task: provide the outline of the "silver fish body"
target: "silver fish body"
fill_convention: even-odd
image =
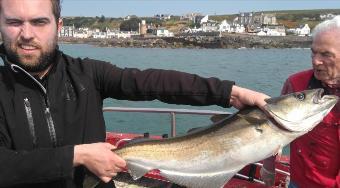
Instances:
[[[306,133],[319,123],[327,114],[337,102],[337,97],[328,95],[321,97],[322,89],[308,90],[302,92],[269,99],[267,102],[266,111],[274,118],[269,118],[263,111],[255,107],[245,109],[202,130],[196,131],[187,135],[178,137],[160,140],[150,140],[128,145],[120,149],[114,150],[115,153],[127,161],[128,170],[134,180],[141,177],[151,170],[158,169],[161,175],[174,183],[188,187],[203,188],[207,187],[214,188],[222,187],[227,182],[241,169],[248,164],[264,159],[274,154],[281,148],[300,136]],[[293,113],[298,113],[299,117],[295,117]]]

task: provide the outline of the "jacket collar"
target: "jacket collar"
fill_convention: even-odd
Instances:
[[[319,80],[316,79],[314,75],[313,74],[308,84],[308,89],[324,88],[322,89],[324,89],[324,93],[325,95],[334,94],[334,91],[332,90],[336,90],[328,87]]]

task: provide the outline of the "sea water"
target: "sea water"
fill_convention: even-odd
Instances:
[[[178,70],[195,74],[205,77],[217,77],[221,79],[231,80],[235,81],[237,85],[251,89],[263,92],[271,96],[276,96],[280,95],[281,88],[286,78],[291,74],[311,67],[310,49],[163,49],[141,48],[120,48],[98,47],[90,45],[78,44],[61,44],[60,49],[71,56],[84,58],[86,57],[106,61],[121,67],[137,68],[141,69],[154,68]],[[170,126],[171,118],[169,114],[136,113],[120,112],[104,112],[107,131],[138,133],[148,132],[151,134],[159,134],[170,133]],[[104,107],[115,106],[113,107],[175,108],[210,110],[217,110],[222,111],[235,112],[235,109],[228,109],[216,106],[198,107],[194,107],[186,105],[177,105],[165,104],[158,101],[134,102],[122,100],[106,99],[104,102]],[[177,134],[183,134],[189,129],[195,127],[208,126],[211,122],[209,116],[187,115],[176,115]]]

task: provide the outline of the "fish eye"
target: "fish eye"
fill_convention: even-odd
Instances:
[[[297,99],[301,101],[305,99],[305,97],[304,93],[298,93],[296,96]]]

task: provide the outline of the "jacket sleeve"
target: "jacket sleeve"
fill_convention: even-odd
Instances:
[[[11,138],[7,130],[7,127],[2,108],[0,108],[0,187],[7,187],[20,184],[29,183],[37,183],[55,180],[66,177],[73,177],[73,146],[68,146],[57,148],[38,149],[31,151],[21,151],[13,149]]]
[[[197,75],[177,71],[169,70],[150,69],[142,70],[129,68],[121,69],[109,63],[97,62],[92,64],[95,83],[100,91],[103,98],[111,97],[116,99],[137,100],[152,100],[157,99],[163,102],[174,104],[203,105],[218,105],[224,107],[228,107],[231,93],[231,89],[234,84],[232,81],[222,81],[216,78],[203,78]]]

